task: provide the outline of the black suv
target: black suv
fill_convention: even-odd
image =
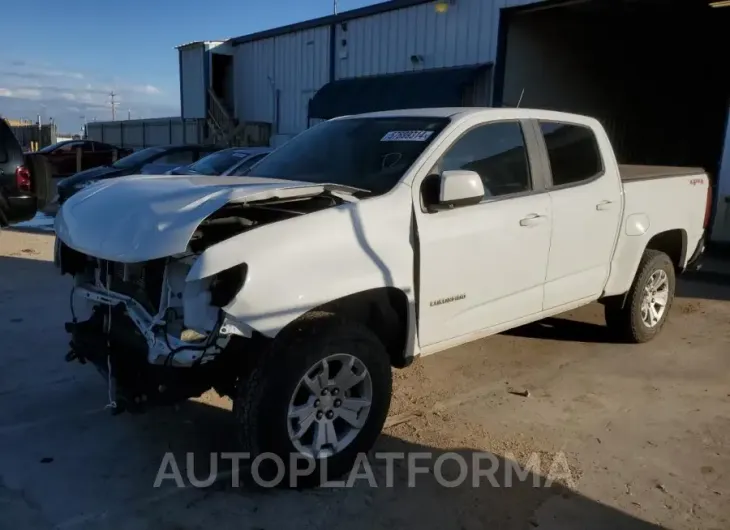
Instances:
[[[0,227],[19,222],[30,220],[35,216],[39,205],[37,184],[26,162],[22,149],[9,126],[4,120],[0,118]]]

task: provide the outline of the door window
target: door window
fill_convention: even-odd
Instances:
[[[573,124],[544,121],[540,121],[540,127],[546,146],[551,169],[553,186],[558,186],[576,184],[593,179],[603,172],[603,164],[595,134],[589,127]]]
[[[469,170],[477,172],[480,176],[485,190],[485,197],[495,197],[524,192],[531,190],[530,170],[525,142],[520,123],[511,121],[484,124],[471,130],[458,139],[442,158],[440,164],[440,170]]]

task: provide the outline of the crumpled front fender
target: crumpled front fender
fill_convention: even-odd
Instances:
[[[247,264],[247,274],[243,287],[224,309],[233,318],[270,337],[301,315],[321,305],[348,295],[380,287],[397,287],[413,299],[413,248],[411,244],[411,208],[410,187],[400,186],[388,195],[341,206],[259,227],[212,246],[199,256],[187,276],[187,282],[212,276],[242,263]]]

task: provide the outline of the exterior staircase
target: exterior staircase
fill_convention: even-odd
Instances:
[[[241,122],[233,116],[227,107],[219,98],[211,88],[208,88],[208,116],[206,121],[208,128],[208,142],[224,147],[268,146],[271,133],[271,124],[262,122]]]

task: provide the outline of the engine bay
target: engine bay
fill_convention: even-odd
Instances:
[[[215,244],[226,240],[238,234],[260,226],[311,213],[335,206],[343,201],[331,195],[322,194],[315,196],[265,201],[247,204],[229,204],[201,222],[191,239],[189,244],[191,252],[198,253]]]

